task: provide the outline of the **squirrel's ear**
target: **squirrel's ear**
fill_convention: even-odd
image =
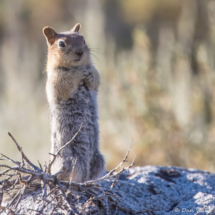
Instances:
[[[77,32],[78,34],[81,27],[81,25],[82,24],[78,23],[70,30],[73,32]]]
[[[55,39],[55,38],[57,34],[54,30],[53,28],[52,30],[52,28],[48,26],[43,28],[43,33],[47,40],[50,45],[52,45],[54,43]]]

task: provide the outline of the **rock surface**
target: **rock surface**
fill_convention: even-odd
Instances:
[[[128,171],[121,174],[118,181],[112,189],[115,195],[119,196],[120,205],[125,206],[133,210],[133,212],[120,212],[115,209],[110,209],[109,214],[142,214],[165,215],[172,215],[187,214],[191,215],[196,214],[200,215],[207,214],[215,214],[215,174],[194,169],[188,169],[177,167],[168,167],[146,166],[144,167],[138,167],[130,169]],[[21,214],[38,214],[31,211],[32,213],[27,212],[27,209],[31,208],[37,210],[42,206],[38,204],[36,200],[42,196],[40,191],[33,195],[29,195],[22,199],[15,212]],[[87,196],[86,199],[77,200],[77,203],[72,207],[75,207],[79,214],[100,214],[96,212],[97,205],[95,205],[95,212],[93,212],[93,205],[90,206],[90,209],[85,207],[84,211],[79,210],[87,200]],[[110,179],[101,182],[103,189],[109,189],[114,180]],[[43,212],[43,214],[49,214],[52,209],[50,204]],[[144,212],[147,208],[151,212]],[[52,213],[56,215],[61,213]]]
[[[136,210],[150,209],[154,214],[165,215],[170,214],[174,215],[185,214],[215,214],[215,174],[194,169],[188,169],[177,167],[167,167],[148,166],[144,167],[138,167],[131,169],[126,173],[122,175],[120,180],[114,189],[119,193],[125,203]]]

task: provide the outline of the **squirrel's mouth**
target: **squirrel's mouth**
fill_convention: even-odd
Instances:
[[[72,60],[76,62],[77,62],[81,61],[83,57],[81,56],[77,56]]]

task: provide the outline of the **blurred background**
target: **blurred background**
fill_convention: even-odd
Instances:
[[[0,152],[5,154],[15,159],[21,158],[7,132],[11,132],[35,164],[38,160],[43,164],[49,160],[50,142],[50,131],[48,107],[45,92],[46,75],[45,70],[47,47],[42,31],[43,27],[49,25],[59,32],[71,29],[79,21],[82,25],[81,32],[85,37],[87,43],[91,49],[93,60],[101,75],[101,84],[98,97],[99,104],[100,148],[105,157],[108,169],[115,167],[122,159],[132,141],[133,143],[130,153],[130,160],[137,154],[136,165],[174,165],[211,171],[215,171],[215,76],[215,1],[209,0],[120,0],[48,0],[44,1],[30,0],[1,0],[0,5]]]

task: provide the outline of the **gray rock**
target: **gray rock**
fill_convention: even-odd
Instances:
[[[215,214],[215,174],[194,169],[188,169],[177,167],[168,167],[147,166],[143,167],[139,167],[133,168],[121,174],[117,182],[111,191],[116,195],[119,196],[119,203],[122,207],[131,209],[134,211],[121,211],[117,208],[109,208],[109,214],[151,214],[143,211],[149,209],[153,215],[170,215],[188,214],[190,215],[197,214],[201,215],[206,214]],[[29,195],[22,199],[17,208],[15,213],[24,214],[28,214],[27,209],[33,209],[37,210],[43,206],[39,205],[36,200],[42,197],[40,191],[33,194]],[[83,211],[83,206],[89,198],[86,195],[86,198],[77,199],[76,203],[71,206],[80,214],[98,214],[98,205],[92,205],[88,208],[85,207]],[[110,187],[114,180],[115,179],[109,179],[101,182],[102,188],[105,190],[110,190]],[[49,214],[53,207],[51,204],[43,211],[43,214]],[[55,214],[59,214],[63,211],[55,211]],[[102,214],[106,214],[106,210],[103,210]],[[36,212],[31,214],[37,214]]]

